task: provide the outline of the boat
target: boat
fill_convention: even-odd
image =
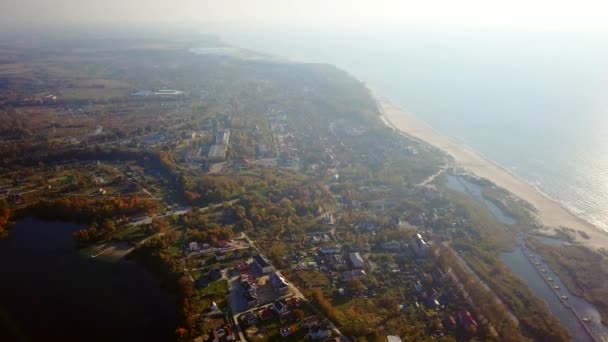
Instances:
[[[561,298],[565,300],[569,298],[565,295],[562,295]]]
[[[554,285],[553,288],[555,289],[559,289],[561,288],[557,285]]]
[[[539,262],[535,262],[534,265],[539,266],[542,264]]]
[[[553,281],[553,278],[549,277],[548,276],[547,281],[551,281],[549,282]]]
[[[543,273],[544,273],[548,272],[544,269],[539,270]]]
[[[581,320],[586,323],[590,322],[590,319],[586,317],[582,318]]]

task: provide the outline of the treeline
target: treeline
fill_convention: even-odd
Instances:
[[[214,222],[210,222],[207,216],[201,213],[192,211],[180,217],[180,221],[186,228],[186,241],[189,242],[195,241],[200,242],[205,242],[214,245],[223,240],[228,240],[234,238],[235,234],[231,226],[221,226]]]
[[[256,179],[250,176],[203,176],[195,178],[182,175],[180,179],[182,191],[187,202],[192,205],[206,205],[210,203],[216,203],[225,201],[245,193],[245,186],[256,181]]]
[[[107,198],[70,197],[48,200],[49,199],[42,200],[24,209],[20,213],[21,216],[34,216],[51,220],[62,220],[67,221],[92,223],[90,228],[77,231],[73,235],[76,240],[83,243],[92,242],[104,235],[112,232],[116,230],[115,218],[125,218],[129,216],[141,213],[150,213],[157,210],[158,203],[154,201],[140,198],[138,195],[133,197]]]
[[[25,209],[24,214],[32,215],[46,219],[66,220],[68,221],[83,222],[100,221],[104,219],[121,217],[141,213],[150,213],[155,211],[158,205],[156,201],[142,198],[138,196],[130,196],[110,198],[95,198],[75,196],[49,200],[45,199],[40,201]]]
[[[489,328],[488,324],[491,324],[499,336],[510,337],[509,341],[523,341],[527,340],[522,334],[505,307],[498,304],[493,293],[487,289],[460,265],[458,258],[449,247],[439,246],[438,260],[443,269],[451,271],[462,285],[464,289],[472,301],[474,305],[472,312],[479,318],[484,317],[487,321],[481,322],[481,329],[486,331],[489,336]],[[568,341],[560,339],[554,341]]]

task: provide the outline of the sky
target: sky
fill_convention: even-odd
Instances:
[[[557,0],[391,0],[185,0],[0,0],[0,23],[12,27],[77,25],[89,27],[106,26],[152,26],[213,27],[283,29],[355,30],[380,31],[418,28],[429,30],[478,29],[495,29],[537,31],[573,31],[608,32],[608,22],[605,18],[608,11],[608,1],[586,0],[567,1]]]

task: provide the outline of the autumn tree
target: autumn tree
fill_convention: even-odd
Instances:
[[[108,233],[111,233],[115,231],[116,230],[116,226],[114,222],[111,220],[107,219],[105,220],[104,220],[101,226],[102,230]]]
[[[305,315],[304,311],[300,309],[294,309],[293,312],[294,316],[296,317],[298,321],[302,321]]]

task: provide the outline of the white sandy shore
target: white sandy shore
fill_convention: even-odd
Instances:
[[[514,195],[528,202],[537,209],[537,216],[540,223],[548,227],[566,227],[583,231],[589,235],[590,239],[584,239],[577,233],[576,239],[580,243],[593,248],[608,248],[608,233],[575,215],[562,206],[562,204],[546,196],[522,179],[471,149],[440,133],[420,119],[407,111],[400,108],[386,98],[374,94],[379,107],[383,113],[385,122],[395,129],[426,142],[442,150],[453,157],[460,166],[478,176],[489,180],[495,184],[509,191]]]

